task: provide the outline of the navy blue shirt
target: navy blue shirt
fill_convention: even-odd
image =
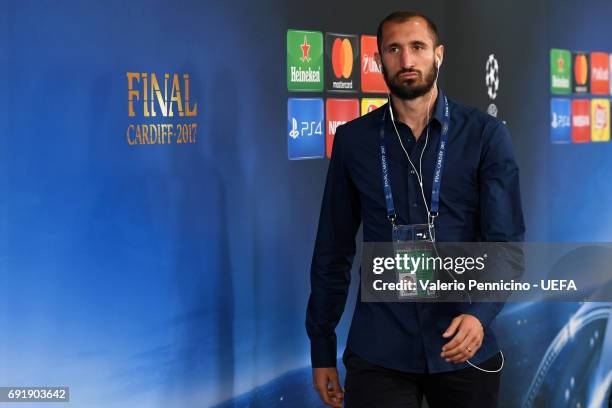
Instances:
[[[391,242],[392,225],[387,217],[380,162],[379,132],[386,106],[337,128],[325,186],[311,270],[311,293],[308,306],[306,326],[311,343],[311,358],[313,367],[332,367],[336,365],[337,349],[335,330],[345,306],[350,280],[350,272],[356,249],[356,232],[363,223],[363,242]],[[501,121],[474,108],[449,100],[450,116],[449,137],[442,177],[439,214],[435,222],[436,240],[442,242],[521,242],[525,236],[519,185],[519,175],[508,130]],[[442,346],[451,340],[441,337],[453,318],[464,312],[478,317],[484,328],[484,339],[481,347],[470,361],[476,365],[500,351],[490,325],[503,306],[501,302],[459,303],[363,303],[358,295],[357,301],[346,347],[367,361],[385,367],[414,373],[451,371],[468,367],[467,363],[455,364],[447,362],[440,356]],[[427,222],[427,215],[417,178],[402,149],[388,114],[384,123],[392,191],[399,224],[421,224]],[[430,206],[433,171],[444,113],[444,98],[440,90],[429,126],[429,139],[423,155],[422,165],[425,196]],[[395,121],[403,143],[417,169],[421,152],[425,144],[425,129],[417,141],[408,125]]]

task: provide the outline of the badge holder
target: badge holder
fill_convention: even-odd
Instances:
[[[404,290],[397,291],[399,299],[410,299],[437,298],[437,292],[429,288],[422,287],[428,283],[435,283],[437,276],[437,272],[433,261],[434,253],[435,232],[432,226],[428,224],[421,224],[403,225],[393,224],[392,235],[393,233],[393,241],[394,255],[399,257],[400,261],[396,268],[396,278],[398,283],[404,283]]]

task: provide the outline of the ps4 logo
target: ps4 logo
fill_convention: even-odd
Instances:
[[[303,121],[299,122],[293,117],[291,118],[292,129],[289,131],[289,135],[292,139],[296,139],[301,136],[307,136],[322,135],[322,126],[321,121]],[[299,131],[298,128],[298,123],[299,125]]]
[[[556,112],[552,112],[552,119],[551,124],[552,128],[567,127],[571,126],[571,120],[569,116],[567,115],[557,114]]]
[[[325,157],[326,146],[324,134],[324,104],[322,98],[288,98],[287,130],[288,150],[288,159],[295,160],[321,158]]]

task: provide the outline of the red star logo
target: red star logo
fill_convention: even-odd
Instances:
[[[557,61],[558,68],[558,72],[562,72],[563,71],[564,63],[564,59],[560,56],[558,60]]]
[[[300,47],[302,50],[302,54],[301,61],[303,62],[305,61],[310,62],[309,52],[310,46],[307,41],[307,37],[305,34],[304,38],[304,42]]]

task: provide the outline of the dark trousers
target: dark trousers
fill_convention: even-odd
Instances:
[[[424,396],[430,408],[496,408],[498,404],[498,395],[500,379],[500,373],[486,373],[472,367],[450,372],[430,374],[413,374],[385,368],[369,363],[346,348],[342,359],[346,368],[345,391],[345,408],[420,408]],[[502,361],[499,353],[490,359],[477,365],[483,369],[496,370]]]

